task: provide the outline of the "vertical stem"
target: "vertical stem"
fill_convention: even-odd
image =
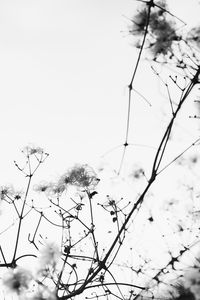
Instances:
[[[99,258],[97,244],[94,232],[94,226],[93,213],[91,199],[90,193],[88,191],[87,193],[89,200],[90,210],[91,220],[91,224],[92,228],[91,232],[94,244],[95,251],[97,259],[99,262]]]
[[[14,252],[12,262],[13,266],[15,266],[15,261],[17,250],[18,247],[20,234],[21,228],[23,217],[24,210],[27,199],[28,194],[29,190],[32,177],[32,174],[30,174],[25,195],[21,211],[19,218],[19,222],[18,227],[16,240]]]
[[[126,126],[125,141],[123,145],[124,147],[120,164],[118,172],[118,176],[120,174],[124,160],[126,151],[128,144],[128,139],[130,123],[131,104],[132,96],[131,98],[133,87],[133,82],[135,78],[139,64],[144,46],[146,39],[148,31],[151,9],[154,5],[154,1],[153,0],[149,0],[151,1],[147,2],[148,7],[146,23],[145,30],[142,42],[138,56],[136,63],[131,79],[130,83],[128,86],[129,91],[128,98],[128,102],[127,119]]]

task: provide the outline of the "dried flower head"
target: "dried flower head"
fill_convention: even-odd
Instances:
[[[57,299],[56,295],[54,291],[50,291],[47,287],[43,285],[44,286],[39,286],[39,290],[35,293],[33,297],[30,298],[30,300],[55,300]]]
[[[62,195],[62,194],[66,189],[66,185],[58,183],[54,183],[54,185],[53,183],[47,191],[48,196],[54,196],[58,197]]]
[[[17,269],[11,269],[6,272],[3,277],[3,283],[6,288],[11,292],[14,292],[18,294],[22,292],[27,289],[28,289],[29,284],[32,279],[32,277],[31,273],[27,270],[20,267],[15,268]]]
[[[164,13],[167,8],[166,5],[167,4],[163,1],[157,1],[156,5],[152,7],[151,6],[151,11],[149,16],[149,8],[146,3],[142,3],[141,7],[138,11],[136,15],[135,15],[132,20],[132,25],[130,29],[130,33],[134,35],[139,35],[144,34],[147,24],[149,26],[147,27],[155,28],[155,25],[158,24],[159,20],[159,19]]]
[[[96,174],[93,169],[86,164],[82,165],[76,165],[70,170],[62,176],[61,177],[58,184],[59,185],[63,186],[72,185],[82,188],[89,189],[94,189],[97,185],[99,181]]]
[[[44,181],[42,181],[42,182],[36,185],[34,185],[33,190],[40,193],[45,192],[47,192],[52,186],[52,184],[48,182]]]
[[[183,282],[180,282],[174,286],[174,290],[172,292],[173,296],[174,297],[169,299],[171,300],[195,300],[195,296],[193,294],[190,290],[190,289],[185,287],[183,284]]]
[[[41,193],[45,193],[47,196],[52,197],[56,196],[57,197],[61,196],[64,191],[66,190],[66,187],[63,183],[62,185],[59,183],[45,182],[45,181],[38,184],[33,187],[34,191]]]
[[[200,47],[200,26],[196,27],[190,30],[190,32],[188,34],[188,38],[187,38],[190,42],[194,43],[197,47]]]
[[[36,154],[40,154],[40,155],[44,153],[44,150],[40,147],[29,146],[25,146],[22,151],[26,156],[28,156]]]
[[[148,12],[146,7],[144,8],[143,8],[135,15],[133,20],[132,21],[132,26],[130,28],[129,32],[134,35],[140,35],[144,33],[147,24],[148,16]]]
[[[40,267],[39,265],[40,270],[42,270],[49,266],[54,268],[55,270],[56,264],[57,264],[61,254],[59,250],[59,247],[53,242],[49,242],[42,248],[40,254],[39,261]]]
[[[143,168],[140,167],[134,170],[133,171],[131,175],[134,179],[139,179],[144,176],[144,172]]]
[[[198,268],[194,268],[192,269],[187,271],[184,275],[184,287],[189,289],[194,295],[196,300],[199,300],[200,298],[200,269]]]
[[[161,54],[165,55],[171,52],[172,52],[172,48],[173,42],[178,40],[178,37],[174,28],[174,24],[173,23],[166,20],[167,19],[162,19],[158,24],[154,24],[155,27],[152,31],[154,35],[154,42],[152,42],[151,47],[151,51],[155,57],[156,57]]]
[[[139,36],[143,35],[148,25],[148,36],[147,38],[149,43],[149,47],[154,57],[161,55],[165,55],[169,53],[167,52],[172,52],[172,48],[173,42],[178,40],[179,38],[176,33],[175,26],[175,22],[170,21],[166,17],[166,11],[167,7],[164,1],[157,1],[151,10],[149,15],[149,9],[146,3],[141,4],[143,5],[141,9],[134,17],[132,21],[132,25],[129,32],[133,35]],[[141,47],[139,41],[136,42],[137,47]]]
[[[8,186],[1,186],[0,189],[0,199],[2,200],[6,200],[4,199],[9,198],[13,196],[14,194],[14,188],[10,185]]]
[[[14,193],[14,200],[18,200],[21,199],[24,193],[24,191],[20,190],[22,191],[18,191]]]

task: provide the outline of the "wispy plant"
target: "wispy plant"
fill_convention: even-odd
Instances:
[[[200,69],[198,56],[199,46],[198,26],[186,34],[180,33],[177,23],[184,23],[169,11],[166,1],[142,1],[140,8],[131,22],[129,32],[137,39],[138,55],[128,88],[128,109],[125,136],[118,174],[119,179],[123,167],[127,148],[130,144],[129,139],[131,103],[135,80],[142,55],[146,55],[151,64],[153,74],[159,79],[165,88],[168,107],[168,122],[154,150],[150,169],[137,165],[132,174],[134,188],[138,181],[143,181],[140,190],[132,193],[131,199],[110,194],[104,195],[99,188],[102,180],[101,174],[87,164],[77,164],[53,181],[34,182],[35,174],[49,155],[41,148],[29,145],[23,149],[24,161],[22,165],[15,161],[15,166],[25,179],[25,188],[17,192],[12,185],[0,187],[0,196],[3,214],[6,208],[12,216],[12,221],[1,231],[2,241],[0,247],[2,275],[2,283],[7,291],[24,300],[40,300],[92,299],[104,298],[109,300],[116,299],[130,300],[143,299],[200,299],[199,261],[197,254],[195,266],[189,266],[186,259],[189,254],[194,258],[199,240],[199,226],[194,217],[194,212],[198,218],[199,209],[197,189],[193,185],[183,182],[185,197],[191,199],[190,207],[183,218],[177,212],[186,199],[168,199],[163,210],[159,206],[159,200],[154,196],[153,189],[163,173],[176,165],[182,173],[185,167],[181,158],[200,144],[199,137],[168,159],[166,154],[178,119],[185,105],[189,100],[193,90],[199,85]],[[176,98],[172,97],[170,87],[157,70],[159,64],[172,66],[172,71],[180,69],[180,79],[173,73],[168,78],[173,86],[177,89]],[[161,251],[163,246],[165,254],[160,261],[158,254],[152,253],[151,246],[154,241],[155,232],[158,232],[159,240],[156,251]],[[5,236],[14,228],[9,253],[7,253]],[[189,170],[191,174],[199,162],[196,154],[190,161]],[[159,217],[167,224],[168,231],[163,233]],[[36,269],[30,270],[22,263],[28,260]],[[166,181],[162,196],[171,188]],[[138,248],[139,241],[143,247]]]

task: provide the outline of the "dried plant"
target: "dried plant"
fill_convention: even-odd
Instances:
[[[170,142],[176,132],[176,124],[194,89],[198,88],[200,75],[199,54],[199,27],[195,28],[185,34],[179,32],[176,21],[181,21],[171,14],[165,1],[142,1],[140,9],[132,21],[130,33],[141,40],[136,42],[139,48],[138,56],[128,88],[128,108],[125,137],[117,178],[123,182],[125,178],[121,174],[129,145],[130,116],[132,96],[136,76],[142,53],[145,53],[154,75],[158,78],[165,88],[168,108],[167,113],[167,123],[151,158],[151,168],[137,165],[129,177],[132,182],[133,187],[130,199],[121,195],[104,194],[99,187],[102,181],[101,172],[96,171],[87,164],[73,166],[53,182],[44,181],[35,182],[35,174],[47,159],[48,155],[41,147],[28,146],[23,149],[24,160],[23,167],[16,161],[15,166],[25,179],[25,188],[19,191],[12,185],[0,187],[0,194],[2,215],[9,211],[7,222],[1,229],[0,261],[2,284],[5,288],[4,296],[15,295],[18,299],[42,300],[91,299],[121,299],[125,300],[148,299],[191,299],[200,300],[200,269],[197,251],[199,240],[199,187],[181,177],[182,181],[177,188],[178,192],[173,198],[166,197],[165,206],[161,205],[153,189],[159,184],[160,177],[172,167],[171,178],[176,167],[182,176],[184,171],[197,178],[199,158],[197,153],[187,159],[187,155],[200,144],[200,137],[168,159],[167,155]],[[156,71],[159,65],[171,67],[169,76],[170,84]],[[162,193],[163,198],[171,188],[166,181]],[[176,96],[171,96],[173,87],[177,90]],[[150,247],[155,243],[155,254]],[[158,242],[154,240],[155,235],[159,236]],[[178,193],[181,188],[185,191],[181,194]],[[172,72],[178,71],[179,77]],[[163,223],[167,224],[162,232]],[[149,49],[153,57],[149,58]],[[184,215],[180,216],[180,211],[184,211]],[[9,240],[8,254],[6,247]]]

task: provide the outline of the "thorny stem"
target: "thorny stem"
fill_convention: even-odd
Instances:
[[[178,261],[184,253],[188,251],[198,243],[200,242],[198,241],[194,243],[187,247],[184,247],[184,249],[179,251],[179,254],[176,256],[175,257],[171,256],[171,258],[164,267],[161,267],[163,268],[159,270],[149,282],[148,285],[150,285],[150,283],[154,280],[158,281],[160,279],[158,279],[159,277],[163,272],[165,270],[169,267],[171,266],[173,270],[174,264],[174,263]],[[141,292],[132,300],[138,300],[136,299],[140,298],[142,291]],[[146,288],[147,290],[147,287]]]

